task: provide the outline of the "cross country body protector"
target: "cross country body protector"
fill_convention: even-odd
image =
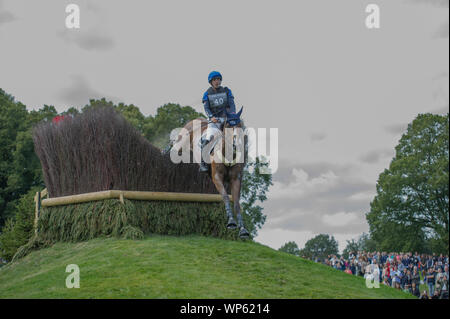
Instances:
[[[228,105],[227,93],[225,89],[223,88],[222,88],[221,92],[218,93],[208,92],[208,96],[210,108],[214,116],[222,116],[226,115],[224,114],[225,109]]]

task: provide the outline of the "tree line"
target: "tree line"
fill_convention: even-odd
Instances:
[[[448,254],[449,250],[449,113],[442,115],[427,113],[418,115],[408,126],[395,148],[395,154],[388,167],[380,174],[376,184],[376,195],[370,203],[370,211],[366,212],[365,216],[369,226],[369,234],[363,233],[357,240],[353,239],[348,242],[343,252],[344,258],[352,251],[416,252],[430,254]],[[320,234],[308,241],[303,249],[299,249],[296,243],[291,241],[282,246],[279,250],[299,256],[310,258],[318,257],[322,259],[331,254],[338,254],[337,243],[333,236],[325,234]]]

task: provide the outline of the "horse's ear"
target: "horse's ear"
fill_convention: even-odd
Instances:
[[[237,114],[237,115],[239,118],[243,110],[243,106],[242,105],[241,109]]]

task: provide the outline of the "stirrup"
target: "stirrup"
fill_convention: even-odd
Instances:
[[[209,170],[209,168],[206,163],[201,163],[199,168],[199,172],[208,172]]]

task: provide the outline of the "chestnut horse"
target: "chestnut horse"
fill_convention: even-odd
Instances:
[[[222,131],[213,138],[205,147],[207,152],[203,151],[203,156],[209,156],[210,168],[209,172],[213,182],[217,190],[222,196],[228,218],[227,229],[235,229],[239,226],[239,238],[249,238],[250,234],[245,227],[243,221],[240,204],[239,205],[242,179],[246,158],[244,153],[247,148],[247,138],[244,134],[240,134],[236,129],[240,128],[242,133],[245,128],[243,121],[239,118],[242,112],[242,108],[238,113],[227,114],[227,118],[223,124]],[[184,128],[171,143],[171,145],[162,152],[167,153],[173,145],[177,144],[178,154],[180,154],[182,145],[188,141],[186,135],[189,135],[190,150],[192,153],[196,142],[194,138],[194,122],[199,121],[196,125],[200,124],[201,135],[207,128],[208,124],[208,120],[204,118],[197,118],[187,123]],[[233,157],[236,156],[236,146],[241,144],[241,155],[240,160],[232,159],[227,157],[228,162],[224,160],[226,154],[225,149],[233,149]],[[234,210],[237,216],[238,224],[236,223],[228,194],[225,185],[227,182],[230,186]],[[230,129],[232,134],[226,135],[226,129]],[[211,145],[215,145],[213,150],[210,151]],[[216,148],[221,145],[221,150]],[[185,138],[183,142],[183,135]]]

